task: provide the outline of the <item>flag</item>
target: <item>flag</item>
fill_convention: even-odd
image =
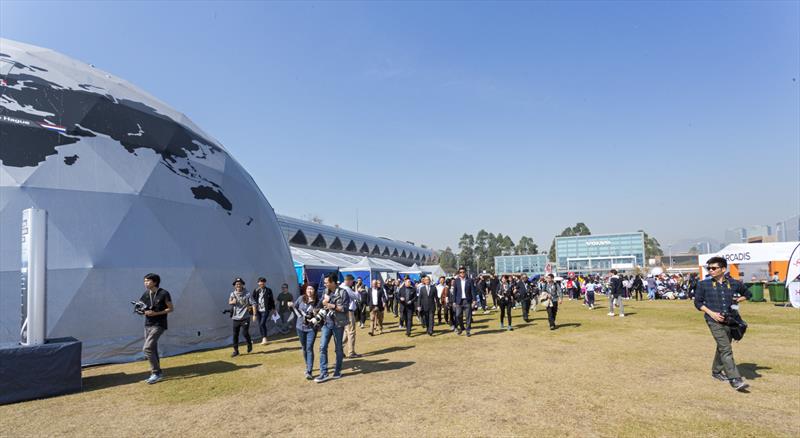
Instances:
[[[792,305],[796,308],[800,308],[800,278],[798,278],[800,275],[800,244],[793,250],[793,251],[790,257],[789,262],[786,281],[786,288]]]
[[[43,121],[45,122],[39,122],[39,125],[43,128],[51,130],[62,133],[66,133],[66,128],[62,126],[56,125],[48,121]]]

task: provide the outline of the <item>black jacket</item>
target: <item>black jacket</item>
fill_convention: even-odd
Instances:
[[[457,305],[462,305],[462,292],[465,296],[465,300],[470,305],[473,303],[476,292],[475,284],[471,278],[465,278],[465,289],[466,290],[462,291],[461,284],[461,279],[457,277],[451,281],[451,289],[453,292],[453,303]]]
[[[417,297],[415,288],[413,286],[409,287],[402,286],[398,291],[396,298],[401,305],[409,306],[409,305],[413,307]]]
[[[267,313],[271,312],[276,308],[272,290],[268,287],[265,287],[266,291],[265,300],[265,308]],[[253,289],[252,296],[253,300],[258,304],[259,292],[260,288]]]
[[[419,288],[418,302],[417,307],[421,307],[423,311],[427,312],[435,310],[436,306],[437,293],[436,286],[431,285],[426,286],[424,285]]]
[[[617,297],[622,295],[623,293],[622,279],[619,276],[615,275],[610,278],[610,292],[612,296]]]
[[[387,300],[386,290],[382,287],[378,289],[377,302],[373,300],[373,288],[368,289],[367,293],[367,297],[365,302],[369,305],[370,309],[375,308],[379,310],[384,310],[385,304]]]

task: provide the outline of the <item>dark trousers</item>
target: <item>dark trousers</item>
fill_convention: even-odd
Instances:
[[[396,316],[397,316],[397,314],[394,305],[394,301],[395,303],[394,297],[388,297],[385,310],[391,312]]]
[[[426,329],[427,334],[431,335],[433,334],[434,320],[434,311],[432,307],[428,310],[423,309],[419,311],[422,322],[423,325]]]
[[[456,326],[461,333],[466,327],[466,331],[470,332],[471,328],[472,316],[472,307],[470,302],[463,301],[461,305],[455,304]]]
[[[504,317],[507,318],[508,326],[512,326],[512,320],[511,311],[513,306],[510,301],[500,301],[499,303],[500,311],[501,327],[504,323]]]
[[[396,318],[398,315],[400,311],[399,298],[395,298],[393,302],[393,312]]]
[[[359,325],[364,325],[365,323],[368,312],[366,303],[361,303],[357,305],[356,312],[356,320],[361,324]]]
[[[441,302],[437,300],[436,305],[437,323],[440,324],[442,323],[442,315],[444,312],[444,318],[446,323],[447,321],[447,311],[441,303]]]
[[[501,305],[498,295],[496,291],[492,291],[491,294],[493,301],[493,306],[497,307]]]
[[[589,306],[594,306],[595,300],[595,292],[592,291],[590,292],[587,291],[586,296],[586,304],[591,305]]]
[[[413,324],[414,310],[413,306],[403,306],[403,314],[402,321],[403,319],[406,331],[406,336],[410,336],[411,331]]]
[[[233,347],[234,351],[238,353],[239,337],[240,327],[245,339],[248,347],[248,351],[252,350],[252,341],[249,332],[249,327],[250,323],[249,319],[246,318],[242,320],[233,320]]]
[[[637,288],[635,291],[636,300],[639,301],[643,300],[643,292],[642,288]]]
[[[267,322],[270,318],[269,317],[270,313],[265,311],[266,312],[256,312],[257,314],[258,326],[261,337],[265,339],[267,338]],[[238,335],[233,335],[236,336]]]
[[[552,329],[556,326],[555,321],[556,321],[556,317],[558,310],[558,305],[557,301],[553,301],[552,306],[548,307],[547,308],[547,312],[549,325]]]
[[[526,298],[521,301],[522,315],[523,319],[525,322],[529,322],[529,311],[531,306],[531,302],[530,298]]]

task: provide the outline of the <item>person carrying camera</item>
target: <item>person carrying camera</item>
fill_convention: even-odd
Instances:
[[[302,295],[293,302],[288,303],[288,307],[293,308],[298,315],[296,323],[296,328],[306,366],[305,377],[308,381],[313,379],[312,373],[314,358],[313,350],[318,328],[311,324],[306,315],[313,315],[318,308],[316,290],[313,285],[307,285],[304,290]]]
[[[320,348],[320,375],[313,381],[320,383],[329,380],[328,369],[328,346],[332,336],[334,340],[336,359],[333,377],[335,379],[341,378],[341,371],[344,357],[343,340],[345,326],[349,323],[348,314],[350,299],[347,291],[337,285],[337,275],[334,273],[324,279],[325,291],[322,302],[322,308],[327,311],[325,323],[322,328]]]
[[[257,305],[257,303],[251,294],[244,289],[245,284],[244,280],[240,278],[236,278],[233,283],[234,289],[229,298],[228,304],[232,306],[232,312],[231,316],[233,324],[233,352],[230,357],[235,357],[239,355],[239,335],[241,330],[247,343],[247,352],[250,353],[253,347],[251,337],[249,333],[250,318],[256,320],[255,312],[253,311]]]
[[[711,277],[698,282],[694,303],[696,308],[703,312],[707,324],[716,343],[716,350],[712,366],[712,378],[722,381],[728,381],[731,386],[738,391],[743,391],[749,386],[741,377],[733,357],[731,342],[732,336],[732,322],[738,315],[738,303],[751,298],[751,293],[742,283],[726,276],[727,260],[721,257],[712,257],[707,262],[706,268]]]
[[[160,287],[160,278],[159,274],[149,273],[143,277],[146,290],[142,295],[140,301],[145,304],[144,317],[145,315],[144,334],[144,341],[143,350],[145,357],[149,362],[151,370],[151,375],[145,382],[152,385],[162,379],[162,371],[160,367],[160,359],[158,353],[158,340],[168,328],[167,319],[167,315],[173,311],[174,307],[171,298],[170,293]]]
[[[555,323],[558,311],[558,306],[563,302],[563,292],[559,283],[554,282],[554,276],[552,273],[546,275],[546,283],[541,293],[544,302],[546,302],[546,308],[550,330],[556,330],[556,325]]]

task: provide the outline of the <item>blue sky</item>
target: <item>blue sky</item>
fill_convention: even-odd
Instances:
[[[0,2],[0,36],[51,48],[124,78],[183,112],[219,141],[249,170],[277,212],[299,217],[318,214],[329,224],[355,229],[357,209],[359,231],[442,247],[455,244],[463,232],[489,231],[531,236],[544,248],[562,228],[583,220],[595,233],[646,230],[664,243],[700,236],[721,238],[725,228],[775,222],[800,213],[800,3],[796,2],[441,2],[341,2],[305,3],[207,2]]]

